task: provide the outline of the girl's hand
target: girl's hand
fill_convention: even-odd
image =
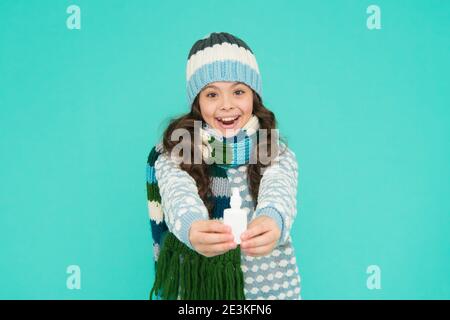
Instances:
[[[264,256],[270,254],[276,245],[281,235],[281,231],[275,221],[275,220],[267,216],[260,216],[252,221],[245,232],[241,234],[241,250],[247,255],[255,257]]]
[[[234,236],[232,235],[231,228],[220,221],[214,220],[200,220],[192,223],[189,232],[189,239],[192,245],[197,252],[207,257],[211,257],[220,255],[232,249],[235,249],[237,245],[234,241]]]

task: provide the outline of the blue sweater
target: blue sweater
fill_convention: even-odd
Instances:
[[[260,299],[268,300],[273,299],[301,299],[300,292],[300,277],[290,233],[297,211],[296,202],[298,179],[298,166],[295,154],[287,147],[286,151],[280,154],[272,165],[264,169],[258,196],[258,204],[254,211],[254,202],[249,192],[247,180],[247,171],[248,165],[241,165],[237,167],[225,167],[227,177],[214,180],[211,187],[213,195],[217,197],[231,197],[231,188],[238,186],[242,200],[242,208],[248,212],[247,219],[249,223],[258,216],[265,215],[274,219],[281,230],[281,236],[277,245],[270,254],[260,257],[252,257],[241,253],[241,266],[244,276],[244,293],[247,300]],[[155,174],[161,197],[161,209],[164,213],[164,219],[170,232],[192,249],[194,249],[189,240],[189,228],[194,221],[208,219],[208,212],[198,193],[196,183],[192,177],[178,166],[167,154],[163,152],[155,162]],[[149,203],[150,216],[154,220],[158,219],[158,208],[152,208]],[[156,148],[162,149],[161,143]]]

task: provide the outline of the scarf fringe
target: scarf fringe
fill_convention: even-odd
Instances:
[[[152,300],[154,294],[159,296],[164,300],[245,300],[243,274],[240,266],[241,258],[240,246],[221,255],[213,257],[206,257],[192,250],[187,246],[176,238],[171,232],[167,232],[158,260],[155,281],[150,293],[150,300]]]

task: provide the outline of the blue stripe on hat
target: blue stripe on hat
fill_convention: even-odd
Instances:
[[[260,75],[257,71],[248,65],[236,60],[225,60],[223,61],[217,61],[204,65],[195,72],[187,82],[187,95],[189,106],[191,106],[197,94],[201,91],[203,87],[210,83],[218,81],[225,81],[242,82],[249,86],[261,96],[262,96],[262,83]]]

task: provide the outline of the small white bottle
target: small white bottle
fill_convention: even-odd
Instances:
[[[231,208],[225,209],[223,217],[224,219],[224,224],[228,225],[232,228],[232,232],[234,236],[235,243],[240,244],[241,242],[240,237],[243,232],[247,229],[247,215],[246,210],[241,209],[242,200],[239,192],[239,188],[232,188],[232,195],[230,201]]]

